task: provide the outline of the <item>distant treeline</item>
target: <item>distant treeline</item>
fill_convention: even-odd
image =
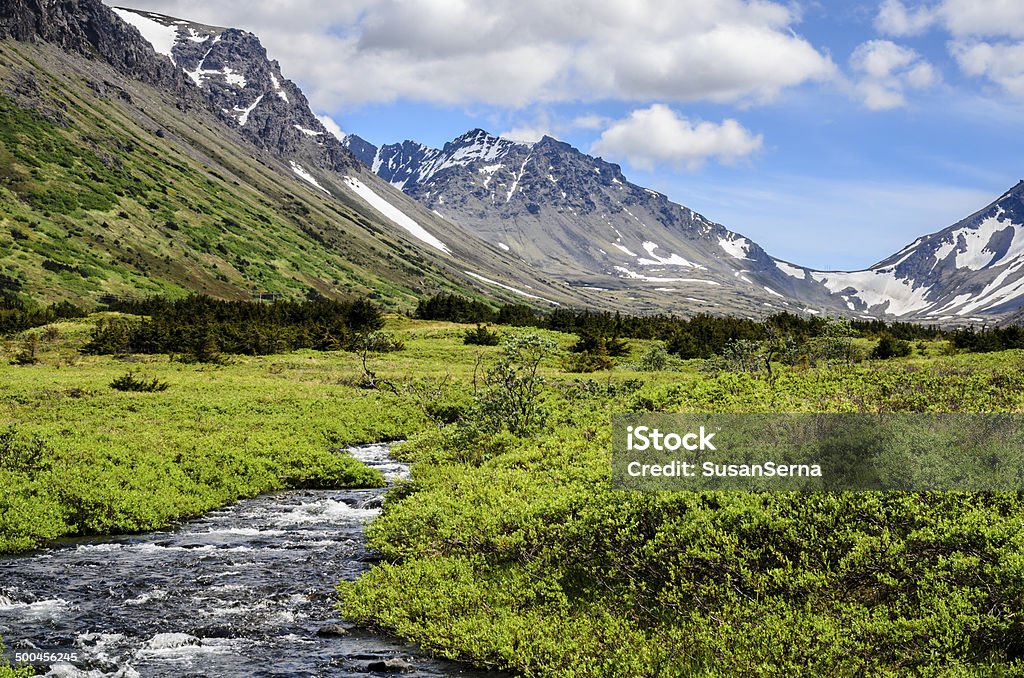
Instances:
[[[114,319],[99,321],[83,351],[94,354],[163,353],[188,355],[202,361],[210,360],[220,353],[262,355],[304,348],[323,350],[351,350],[357,348],[361,338],[383,326],[383,312],[369,300],[362,299],[344,302],[327,300],[258,302],[217,300],[203,295],[177,300],[157,298],[112,301],[108,309],[145,317],[141,319]]]
[[[1018,325],[1005,326],[1007,327],[987,328],[978,331],[971,327],[957,330],[951,333],[951,340],[956,347],[973,352],[989,352],[1020,348],[1024,348],[1024,328]]]
[[[82,317],[86,315],[86,311],[68,302],[61,302],[48,306],[37,308],[28,308],[19,300],[15,297],[4,297],[0,302],[0,335],[6,335],[49,324],[64,319]]]
[[[415,313],[416,318],[468,323],[493,323],[499,325],[529,326],[588,336],[615,338],[657,339],[665,341],[668,351],[683,358],[706,358],[720,354],[730,343],[740,340],[761,341],[773,334],[789,336],[799,341],[823,335],[830,321],[822,316],[807,317],[785,312],[774,314],[762,320],[702,314],[686,319],[664,314],[641,315],[561,309],[539,312],[528,306],[511,304],[502,306],[496,310],[484,303],[455,294],[439,294],[420,302]],[[868,337],[885,336],[904,341],[926,339],[949,338],[950,333],[935,326],[925,326],[904,322],[887,322],[880,320],[850,320],[849,327],[858,335]]]

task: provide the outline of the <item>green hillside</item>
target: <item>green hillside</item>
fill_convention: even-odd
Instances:
[[[151,88],[123,78],[101,64],[74,58],[48,46],[2,41],[0,51],[0,292],[34,302],[69,301],[88,304],[106,294],[123,295],[158,293],[177,297],[193,291],[233,300],[271,292],[299,298],[313,290],[328,297],[369,294],[391,308],[413,305],[414,295],[452,285],[417,254],[387,235],[381,225],[340,201],[327,199],[288,175],[275,160],[241,141],[232,131],[203,111],[191,110],[185,115]]]

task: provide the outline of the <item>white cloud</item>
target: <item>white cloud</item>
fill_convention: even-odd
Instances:
[[[875,20],[875,28],[884,34],[900,36],[919,34],[938,24],[956,37],[1006,36],[1011,37],[1024,37],[1024,4],[1016,0],[942,0],[935,4],[909,7],[900,0],[883,0]]]
[[[850,65],[856,76],[855,91],[869,110],[885,110],[904,106],[906,102],[904,93],[907,88],[919,89],[929,87],[937,83],[939,79],[937,71],[914,50],[886,40],[871,40],[858,45],[850,57]]]
[[[792,31],[800,17],[790,6],[773,0],[679,0],[669,3],[658,0],[590,0],[584,3],[553,3],[546,0],[345,0],[321,4],[310,0],[221,0],[135,0],[135,6],[216,25],[231,25],[255,32],[290,77],[300,82],[315,108],[329,110],[371,102],[388,102],[403,98],[448,104],[474,102],[503,105],[610,98],[667,100],[764,101],[775,97],[782,89],[832,77],[836,70],[829,57]]]
[[[900,0],[885,0],[881,5],[875,23],[878,30],[894,35],[911,35],[937,25],[955,37],[948,44],[948,49],[963,73],[970,76],[987,78],[1013,96],[1024,97],[1024,42],[1013,40],[1024,38],[1024,3],[1019,0],[942,0],[934,5],[909,8]]]
[[[604,127],[609,124],[610,119],[596,114],[587,114],[575,117],[570,126],[574,129],[578,129],[595,130]]]
[[[733,119],[727,119],[719,124],[703,121],[691,122],[663,104],[655,104],[648,108],[635,110],[626,118],[613,123],[592,146],[591,153],[617,158],[626,158],[633,167],[650,170],[656,165],[665,164],[697,169],[709,158],[715,158],[724,163],[731,163],[760,149],[763,142],[762,136],[752,134]]]
[[[938,10],[947,29],[956,36],[995,36],[1024,37],[1024,4],[1016,0],[944,0],[940,5]]]
[[[551,135],[551,131],[545,126],[538,126],[525,125],[515,127],[509,130],[499,133],[500,137],[519,142],[532,143],[536,142],[546,135]]]
[[[346,134],[334,120],[329,115],[318,115],[317,117],[331,135],[340,140],[344,140]]]
[[[906,36],[920,34],[932,26],[939,18],[935,10],[929,7],[921,7],[909,9],[899,0],[885,0],[880,6],[875,22],[875,28],[882,34],[897,36]]]
[[[1010,94],[1019,97],[1024,97],[1024,43],[1013,43],[1005,42],[997,43],[956,41],[950,44],[950,49],[960,68],[967,75],[985,77],[997,84]]]

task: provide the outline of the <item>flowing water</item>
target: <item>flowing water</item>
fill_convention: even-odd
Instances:
[[[53,652],[74,662],[58,661],[43,669],[46,675],[89,678],[146,676],[274,677],[384,675],[380,662],[403,658],[409,665],[403,675],[437,676],[485,674],[427,657],[411,646],[355,629],[345,636],[318,635],[327,625],[340,623],[334,586],[340,579],[353,580],[369,567],[374,555],[366,549],[362,527],[378,513],[383,490],[351,490],[343,491],[294,491],[263,496],[217,511],[172,530],[118,538],[69,540],[29,555],[0,559],[0,631],[9,652]],[[389,457],[386,444],[351,448],[351,454],[393,479],[407,474],[407,468]]]

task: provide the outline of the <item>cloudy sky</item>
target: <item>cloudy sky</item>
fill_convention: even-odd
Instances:
[[[529,142],[546,133],[621,165],[627,176],[757,241],[773,255],[816,268],[849,269],[865,267],[898,250],[917,236],[943,228],[987,204],[1024,177],[1024,3],[1017,0],[803,0],[785,3],[766,0],[315,0],[120,0],[133,6],[214,25],[239,27],[256,33],[283,71],[303,89],[317,113],[330,117],[343,129],[379,144],[411,138],[435,147],[475,127]]]

